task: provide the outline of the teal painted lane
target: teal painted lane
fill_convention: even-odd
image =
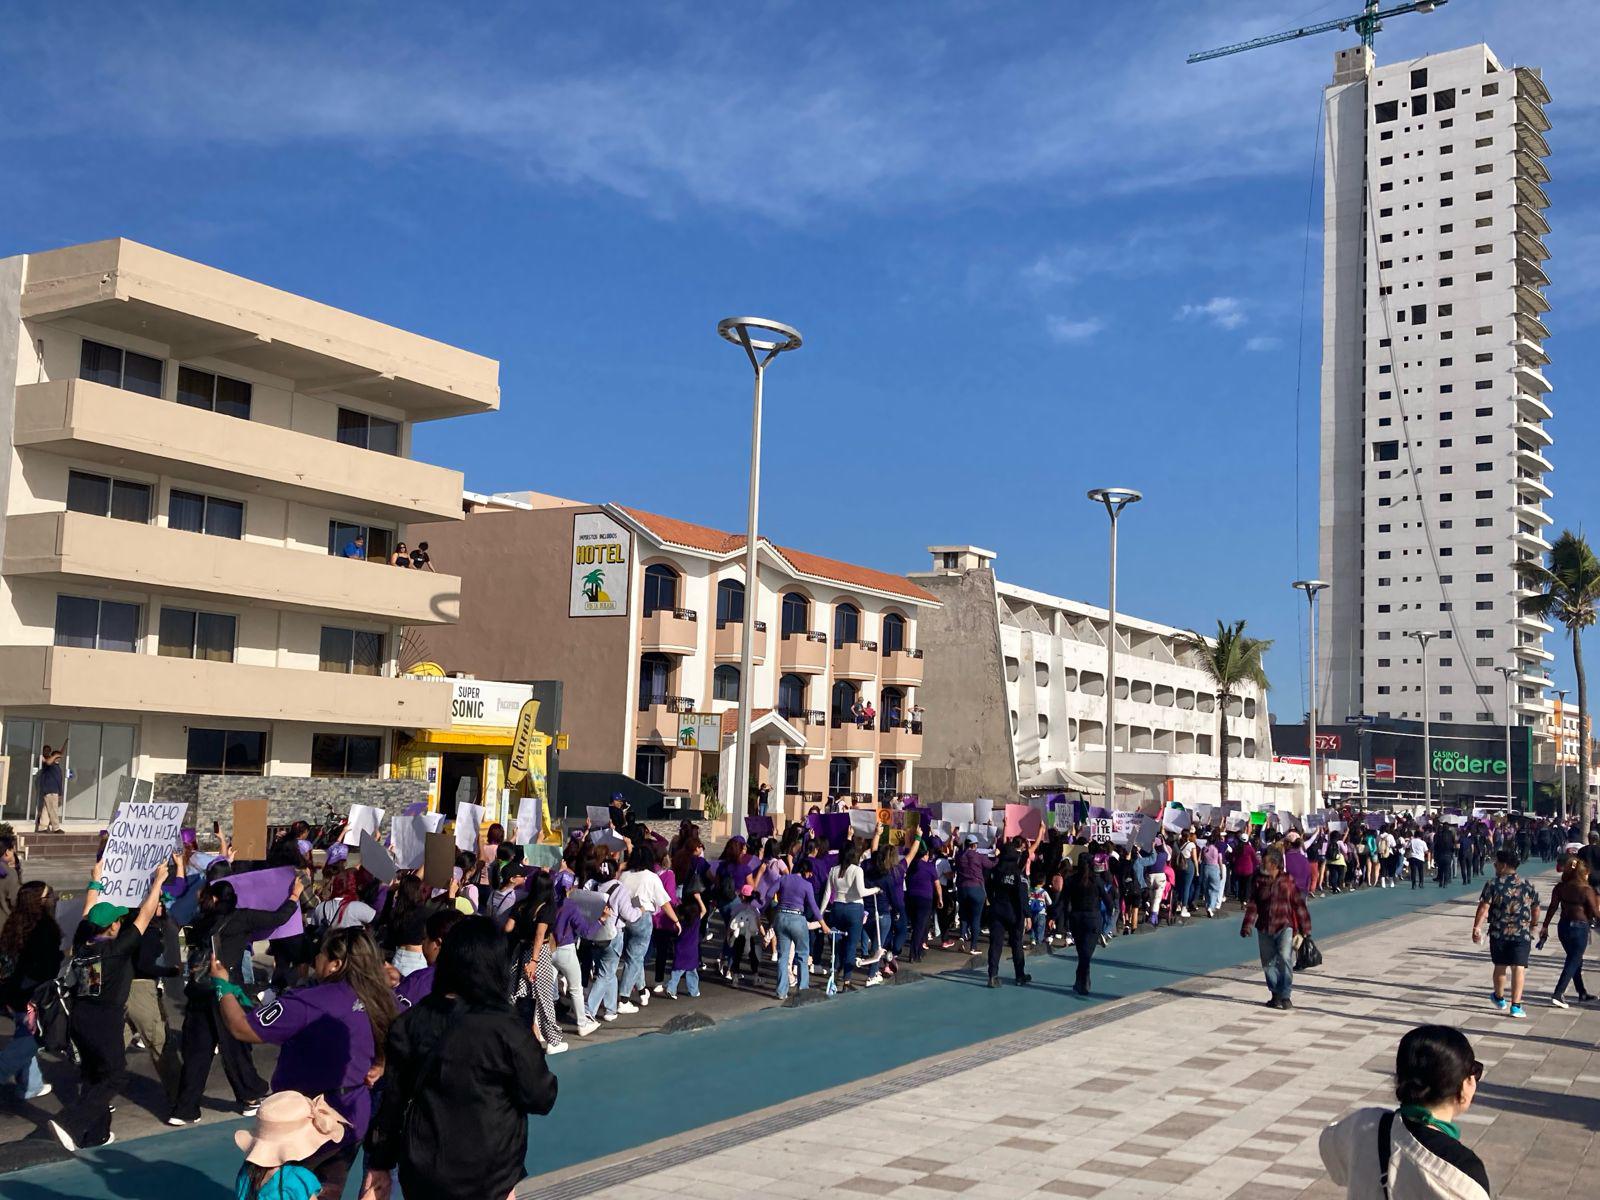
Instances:
[[[533,1122],[528,1170],[531,1175],[557,1171],[877,1074],[1111,1002],[1256,960],[1255,940],[1240,938],[1237,909],[1226,917],[1114,940],[1094,956],[1093,997],[1081,1000],[1070,993],[1077,958],[1071,949],[1029,957],[1032,986],[1011,986],[1009,961],[1001,965],[1005,988],[988,990],[981,958],[970,968],[784,1008],[770,1008],[686,1033],[646,1035],[578,1051],[552,1061],[560,1080],[560,1098],[551,1116]],[[246,1122],[232,1121],[176,1130],[81,1154],[77,1159],[0,1175],[0,1195],[7,1200],[88,1200],[174,1197],[201,1200],[231,1195],[240,1157],[231,1135]],[[1314,936],[1321,940],[1369,927],[1480,888],[1478,884],[1371,890],[1315,901],[1311,907]],[[1334,952],[1318,974],[1341,974],[1357,968]]]

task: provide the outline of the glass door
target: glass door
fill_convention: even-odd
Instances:
[[[9,822],[33,821],[36,810],[34,775],[42,745],[40,721],[24,718],[13,718],[6,721],[3,752],[9,763],[8,781],[3,802],[3,818]]]
[[[67,745],[66,772],[63,819],[75,821],[92,821],[98,817],[97,800],[100,779],[102,728],[99,724],[73,723],[70,727]]]
[[[97,802],[97,819],[108,823],[113,814],[121,780],[132,777],[135,751],[135,730],[133,726],[108,724],[102,727],[100,778]]]

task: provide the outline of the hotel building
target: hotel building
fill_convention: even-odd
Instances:
[[[167,774],[379,778],[389,773],[393,729],[450,725],[450,689],[398,677],[402,630],[454,620],[461,582],[447,573],[395,569],[386,562],[412,522],[460,519],[462,475],[409,458],[414,423],[498,408],[498,364],[492,360],[133,242],[117,239],[0,260],[0,679],[0,717],[9,772],[3,816],[26,822],[37,804],[32,778],[42,746],[68,744],[65,818],[105,823],[123,777]]]

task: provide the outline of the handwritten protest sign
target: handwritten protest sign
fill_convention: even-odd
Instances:
[[[975,821],[975,805],[968,803],[945,803],[940,806],[940,818],[949,822],[954,826],[962,827]]]
[[[1127,845],[1131,843],[1138,820],[1138,814],[1128,812],[1114,811],[1112,815],[1112,829],[1111,840],[1122,845]]]
[[[172,852],[179,842],[179,834],[188,805],[184,803],[130,802],[120,805],[111,824],[103,857],[104,867],[102,900],[113,904],[136,909],[142,902],[154,871]]]
[[[1098,842],[1111,841],[1113,834],[1113,820],[1109,817],[1090,817],[1087,822],[1090,839]]]

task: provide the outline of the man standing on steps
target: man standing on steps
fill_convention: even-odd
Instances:
[[[1509,972],[1511,987],[1509,1017],[1525,1018],[1521,1001],[1534,928],[1538,921],[1539,909],[1538,895],[1532,884],[1517,875],[1520,858],[1513,849],[1501,849],[1496,856],[1494,878],[1486,882],[1477,907],[1472,932],[1473,943],[1482,942],[1486,922],[1494,974],[1491,999],[1497,1009],[1506,1010],[1505,982]]]
[[[1294,939],[1298,936],[1310,936],[1311,920],[1303,894],[1285,870],[1282,853],[1274,847],[1262,855],[1261,868],[1252,881],[1245,908],[1241,937],[1248,938],[1254,927],[1257,934],[1260,959],[1271,996],[1264,1006],[1282,1010],[1290,1009],[1293,978]]]
[[[64,772],[63,761],[67,744],[64,740],[62,745],[54,750],[48,745],[44,746],[37,775],[40,803],[35,832],[60,832],[61,802],[64,786]]]

